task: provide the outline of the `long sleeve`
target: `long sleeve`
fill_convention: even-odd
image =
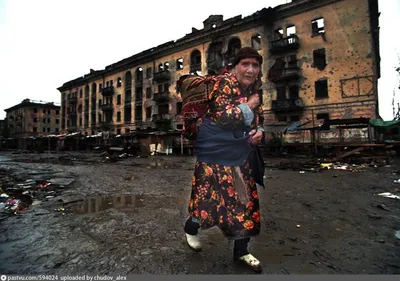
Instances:
[[[210,95],[210,105],[209,116],[210,120],[220,125],[236,127],[236,126],[245,124],[246,123],[250,123],[254,116],[253,112],[247,107],[248,110],[244,109],[243,112],[239,105],[246,102],[247,98],[241,95],[240,91],[232,80],[225,76],[220,78],[216,83],[213,90]]]

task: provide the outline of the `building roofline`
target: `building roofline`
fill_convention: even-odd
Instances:
[[[53,102],[34,101],[34,100],[25,99],[20,103],[4,110],[4,111],[8,113],[19,108],[21,108],[31,106],[36,106],[42,108],[49,108],[60,109],[60,105],[58,105]]]

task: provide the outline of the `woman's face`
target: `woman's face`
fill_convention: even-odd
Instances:
[[[234,67],[234,73],[235,73],[238,81],[244,89],[247,89],[250,85],[254,83],[260,71],[260,66],[259,61],[255,58],[247,58],[240,60],[240,62]]]

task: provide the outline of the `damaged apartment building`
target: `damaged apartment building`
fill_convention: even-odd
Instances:
[[[204,22],[204,28],[200,30],[193,28],[191,32],[178,40],[167,42],[107,66],[102,70],[92,70],[86,75],[65,83],[57,89],[61,92],[61,128],[63,132],[80,132],[86,135],[92,135],[106,131],[116,135],[140,134],[148,137],[148,142],[158,142],[164,149],[179,143],[179,133],[183,126],[181,111],[182,104],[180,95],[176,93],[176,83],[180,76],[190,73],[214,74],[228,68],[240,47],[252,46],[265,58],[262,67],[263,78],[262,101],[266,124],[297,122],[307,128],[321,126],[326,129],[329,121],[342,120],[346,123],[355,123],[379,117],[377,83],[380,73],[378,10],[378,0],[294,0],[290,3],[263,9],[247,17],[238,16],[224,20],[222,15],[211,15]],[[310,139],[311,131],[302,130],[302,134],[294,133],[293,137]]]

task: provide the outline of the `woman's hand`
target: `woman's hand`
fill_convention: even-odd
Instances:
[[[258,145],[261,144],[262,139],[263,135],[263,132],[258,130],[257,132],[254,128],[251,132],[250,130],[249,136],[250,134],[250,143],[254,145]]]
[[[259,94],[257,93],[252,95],[248,98],[247,104],[251,110],[252,110],[257,107],[260,103],[260,101]]]

